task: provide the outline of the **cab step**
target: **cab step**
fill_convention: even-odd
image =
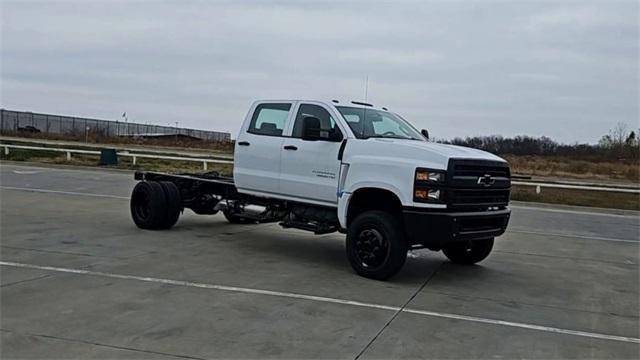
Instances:
[[[284,228],[294,228],[303,230],[310,231],[317,235],[332,233],[338,231],[338,227],[329,225],[321,224],[317,224],[299,221],[293,220],[285,220],[287,221],[282,221],[278,224]]]

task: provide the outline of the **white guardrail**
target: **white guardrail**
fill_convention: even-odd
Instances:
[[[208,163],[213,163],[232,164],[233,160],[225,160],[208,158],[204,158],[180,156],[170,156],[155,154],[132,153],[128,151],[121,151],[116,154],[123,157],[131,157],[133,165],[137,165],[137,158],[145,158],[167,160],[189,161],[202,163],[204,171],[208,169]],[[47,147],[28,146],[22,145],[4,144],[0,144],[0,147],[4,147],[4,154],[8,155],[10,151],[9,149],[18,149],[42,151],[49,151],[66,153],[67,160],[71,161],[71,154],[81,154],[100,155],[101,151],[94,150],[70,149]]]
[[[631,193],[640,194],[640,187],[634,187],[615,185],[609,185],[585,183],[575,183],[555,181],[537,182],[539,181],[512,181],[512,185],[529,186],[536,186],[536,193],[540,193],[542,187],[551,188],[569,189],[611,192]],[[209,158],[180,156],[169,156],[157,154],[152,154],[132,153],[129,151],[119,151],[116,155],[126,157],[131,157],[134,165],[136,164],[138,158],[145,158],[167,160],[190,161],[203,163],[203,170],[207,170],[207,164],[212,163],[233,164],[233,160],[225,160]],[[30,146],[7,144],[0,144],[4,149],[4,154],[8,155],[11,148],[18,149],[48,151],[61,152],[66,153],[68,162],[71,160],[71,153],[82,154],[100,155],[101,151],[93,150],[69,149],[59,148]]]
[[[126,151],[134,153],[138,152],[142,152],[146,154],[156,154],[174,156],[199,157],[212,158],[226,160],[233,160],[233,155],[211,152],[205,152],[201,149],[195,152],[188,152],[181,149],[162,149],[150,147],[139,147],[138,145],[128,144],[104,144],[89,143],[79,144],[78,142],[70,141],[40,139],[0,136],[0,148],[4,140],[11,143],[10,144],[30,146],[50,146],[60,148],[64,148],[69,147],[73,148],[81,145],[82,148],[88,150],[98,150],[106,148],[114,149],[117,151]]]

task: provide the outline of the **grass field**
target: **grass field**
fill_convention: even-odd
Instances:
[[[43,140],[64,141],[76,142],[80,145],[87,144],[101,144],[128,145],[149,147],[172,148],[178,150],[196,149],[217,152],[223,152],[230,153],[233,149],[233,142],[224,142],[194,139],[166,137],[152,138],[145,138],[106,136],[101,136],[94,133],[90,133],[86,136],[58,134],[28,133],[20,132],[14,132],[3,130],[3,136],[15,137],[17,139],[39,141]]]
[[[505,155],[504,158],[510,163],[512,174],[525,175],[530,175],[544,177],[551,177],[570,178],[586,180],[598,180],[628,182],[640,183],[640,164],[637,162],[621,160],[617,161],[591,161],[551,156],[523,156]]]

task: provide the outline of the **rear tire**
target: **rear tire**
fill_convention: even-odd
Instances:
[[[451,262],[458,264],[471,265],[479,262],[485,259],[491,253],[494,242],[494,238],[475,240],[468,242],[456,243],[443,248],[443,252]]]
[[[179,188],[172,182],[166,181],[161,181],[160,184],[164,191],[166,199],[166,220],[162,223],[161,228],[165,229],[169,229],[173,227],[177,222],[180,216],[180,213],[182,209],[182,205]]]
[[[228,222],[234,224],[255,224],[256,220],[245,217],[244,217],[240,214],[235,213],[228,211],[224,211],[223,213]]]
[[[130,203],[131,214],[134,222],[139,228],[143,229],[154,230],[161,229],[166,220],[167,215],[166,204],[166,197],[164,189],[158,182],[150,181],[142,181],[137,183],[132,192]]]
[[[367,211],[357,216],[348,228],[346,242],[346,251],[348,260],[355,271],[361,276],[378,280],[385,280],[396,274],[403,266],[406,260],[408,248],[400,220],[395,216],[387,212],[374,210],[376,211]]]

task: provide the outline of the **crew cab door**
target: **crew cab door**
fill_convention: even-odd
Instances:
[[[285,137],[282,146],[280,185],[280,192],[284,195],[300,198],[302,200],[312,200],[330,205],[337,203],[337,193],[340,164],[338,153],[342,142],[319,140],[302,140],[303,120],[307,117],[314,117],[320,120],[321,129],[325,131],[343,133],[328,109],[320,104],[300,103],[296,109],[296,115],[293,124],[289,126],[290,137]]]
[[[246,119],[236,141],[234,157],[234,168],[233,172],[235,185],[240,190],[245,190],[257,192],[279,193],[281,153],[283,138],[283,132],[288,123],[292,102],[263,102],[254,106],[254,110]]]

